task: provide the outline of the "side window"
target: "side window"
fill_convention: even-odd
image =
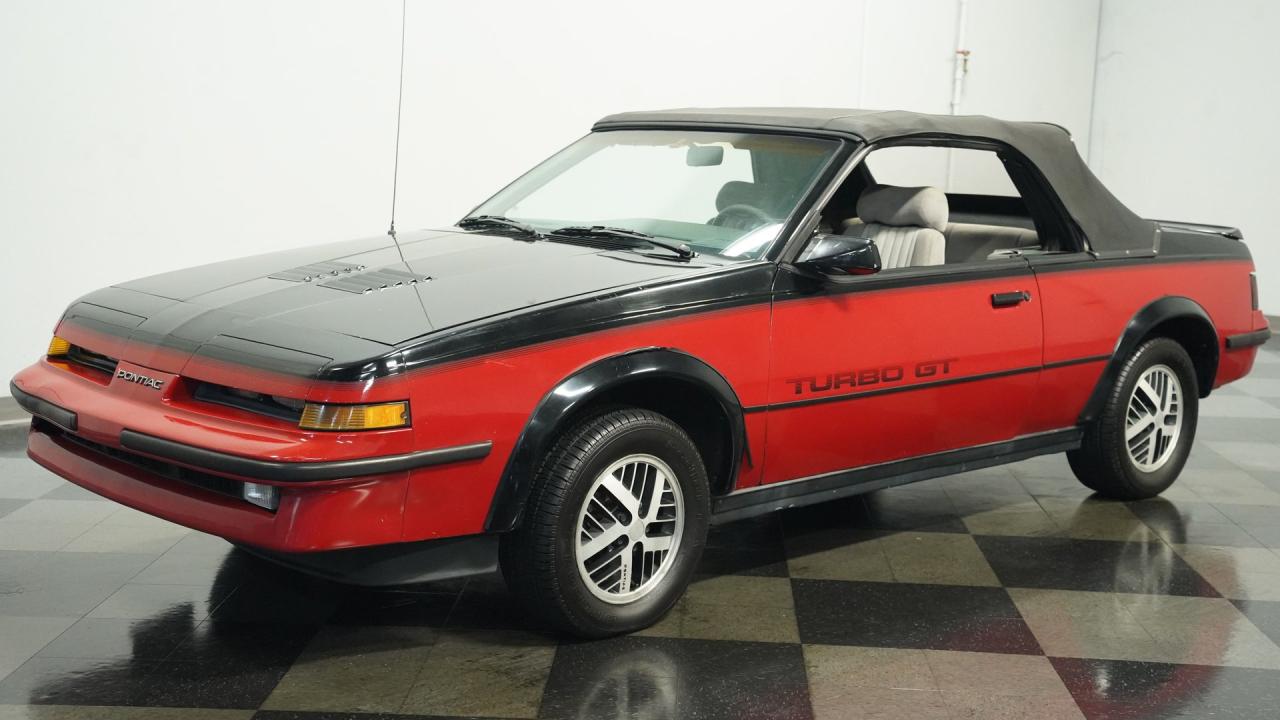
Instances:
[[[954,265],[1002,261],[1018,255],[1049,253],[1075,249],[1073,236],[1048,194],[1020,159],[1011,159],[993,150],[931,146],[891,146],[872,151],[835,194],[822,213],[821,232],[870,238],[879,247],[884,271],[936,265]],[[802,254],[803,259],[821,251],[815,243]]]
[[[906,146],[884,148],[873,152],[866,159],[867,167],[877,183],[900,186],[927,185],[937,187],[948,194],[981,195],[1011,198],[1019,198],[1019,193],[998,155],[993,151],[958,148]]]

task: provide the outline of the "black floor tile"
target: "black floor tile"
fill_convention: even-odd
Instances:
[[[905,489],[894,491],[882,491],[854,498],[861,501],[857,506],[854,521],[858,526],[882,530],[915,530],[938,532],[966,533],[967,529],[950,499],[943,491],[915,492]]]
[[[1174,595],[1213,597],[1220,596],[1212,586],[1168,548],[1158,543],[1122,542],[1049,538],[978,536],[976,540],[1004,587],[1014,587],[1131,593],[1152,593]]]
[[[758,517],[729,523],[712,527],[708,534],[707,545],[720,545],[736,547],[772,547],[780,545],[783,539],[783,521],[784,513],[772,513]]]
[[[233,575],[231,582],[236,584],[235,590],[213,610],[213,617],[229,622],[320,624],[326,622],[337,610],[351,592],[351,588],[311,577],[261,560],[250,558],[248,567],[240,568],[237,562],[220,566]]]
[[[799,645],[632,637],[624,637],[604,641],[560,645],[546,686],[539,717],[549,720],[566,720],[584,718],[679,718],[785,720],[812,718],[802,651]]]
[[[445,624],[458,599],[458,593],[383,591],[357,590],[348,595],[329,619],[329,624],[365,626],[372,625],[441,627]]]
[[[316,625],[232,622],[211,618],[197,628],[190,639],[179,646],[169,657],[170,661],[209,663],[225,662],[231,664],[273,666],[290,662],[298,655],[319,629]]]
[[[1273,718],[1280,703],[1280,672],[1260,669],[1085,659],[1051,658],[1053,665],[1085,715],[1089,720],[1123,718],[1249,719]]]
[[[784,577],[788,574],[784,547],[780,544],[772,547],[753,547],[749,546],[737,547],[718,545],[705,547],[698,569],[698,575],[738,575]]]
[[[935,649],[1020,654],[1041,654],[1041,648],[1004,589],[999,588],[840,581],[792,580],[800,638],[804,643]]]
[[[710,531],[698,570],[700,575],[739,575],[785,577],[787,573],[786,561],[783,541],[783,516],[780,512],[714,527]]]
[[[167,661],[158,664],[146,678],[144,686],[131,703],[138,706],[232,709],[256,709],[265,701],[289,669],[289,664],[264,665],[260,664],[248,665],[219,662],[181,662]]]
[[[551,630],[545,622],[531,614],[509,591],[500,575],[484,575],[467,581],[449,615],[446,625],[451,628],[475,629],[522,630],[538,632],[546,632]]]
[[[179,647],[164,661],[155,666],[146,679],[145,687],[135,698],[133,704],[144,706],[241,709],[257,709],[267,698],[317,631],[317,627],[294,624],[247,624],[210,620],[199,628],[193,638]]]
[[[866,496],[857,496],[788,510],[782,513],[784,535],[789,540],[797,535],[833,529],[879,532],[912,530],[934,532],[964,533],[968,531],[948,500],[936,493],[899,498],[889,496],[896,489]]]

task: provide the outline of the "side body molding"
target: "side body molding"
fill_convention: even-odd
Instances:
[[[1203,354],[1190,353],[1197,366],[1200,397],[1207,397],[1217,372],[1219,345],[1217,330],[1205,309],[1190,298],[1179,296],[1166,296],[1151,302],[1136,313],[1126,326],[1080,417],[1081,424],[1091,421],[1099,414],[1127,359],[1147,336],[1160,325],[1172,321],[1178,321],[1183,331],[1190,330],[1203,340]]]
[[[741,404],[730,384],[719,372],[698,358],[680,351],[666,348],[654,348],[634,351],[600,360],[576,372],[562,381],[542,398],[530,417],[510,456],[494,496],[485,525],[486,532],[504,532],[518,527],[528,498],[537,462],[569,420],[602,393],[636,382],[653,379],[678,380],[696,386],[712,395],[730,423],[729,434],[728,477],[730,484],[735,477],[746,446],[745,426]]]

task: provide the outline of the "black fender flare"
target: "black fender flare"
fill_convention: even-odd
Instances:
[[[538,460],[548,448],[565,421],[602,392],[630,382],[653,378],[674,378],[697,385],[714,396],[730,422],[730,461],[729,479],[735,478],[746,447],[746,432],[741,403],[729,382],[710,365],[690,354],[669,348],[647,348],[605,358],[580,369],[561,381],[542,398],[530,416],[510,455],[493,497],[485,525],[486,532],[504,532],[516,528],[521,521]]]
[[[1171,320],[1188,319],[1201,324],[1214,336],[1212,364],[1203,374],[1211,380],[1216,374],[1220,352],[1217,331],[1210,317],[1203,307],[1189,298],[1181,296],[1165,296],[1151,302],[1135,313],[1121,334],[1111,358],[1104,369],[1080,417],[1081,424],[1093,421],[1099,414],[1126,361],[1139,345],[1157,326]],[[1202,397],[1207,395],[1212,386],[1201,377],[1199,390]]]

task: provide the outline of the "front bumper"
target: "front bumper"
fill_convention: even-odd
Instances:
[[[133,508],[241,544],[282,552],[310,552],[399,542],[402,538],[402,520],[406,473],[376,476],[331,487],[282,488],[279,507],[275,512],[259,508],[234,495],[235,480],[202,473],[194,474],[119,450],[87,441],[38,418],[33,423],[28,436],[28,455],[40,465],[82,487]]]
[[[277,553],[305,553],[400,543],[411,540],[457,534],[417,526],[405,534],[406,499],[414,479],[440,470],[432,466],[479,460],[490,453],[490,442],[416,451],[410,432],[373,433],[356,438],[348,433],[306,434],[278,423],[251,424],[220,408],[205,410],[183,399],[112,383],[93,382],[43,361],[19,373],[9,388],[18,403],[36,416],[28,436],[28,455],[38,463],[74,483],[130,507],[255,548]],[[274,511],[254,506],[242,498],[247,481],[277,486],[280,501]]]

